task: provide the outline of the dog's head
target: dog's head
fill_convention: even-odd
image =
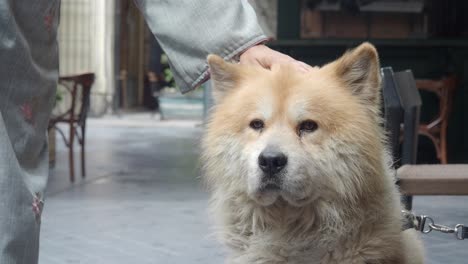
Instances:
[[[205,172],[208,182],[215,190],[232,195],[246,195],[260,205],[269,206],[280,198],[294,206],[302,206],[318,199],[332,200],[337,199],[351,200],[367,189],[372,189],[372,180],[364,177],[374,174],[382,157],[380,133],[378,122],[380,95],[380,80],[378,56],[374,46],[365,43],[330,64],[306,74],[300,73],[287,66],[275,66],[269,70],[258,67],[227,63],[217,56],[211,54],[208,58],[213,84],[215,107],[203,142]]]

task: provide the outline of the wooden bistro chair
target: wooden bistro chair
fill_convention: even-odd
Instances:
[[[79,74],[81,75],[64,76],[59,78],[59,87],[64,87],[60,91],[65,92],[64,97],[66,97],[70,100],[70,104],[66,107],[68,108],[60,114],[52,117],[49,123],[49,129],[53,127],[59,132],[69,150],[69,171],[70,181],[74,183],[74,148],[75,136],[81,148],[81,169],[82,177],[84,178],[86,174],[85,169],[85,138],[87,113],[89,109],[90,101],[90,92],[96,76],[92,73]],[[57,124],[64,123],[68,125],[69,129],[67,137]]]
[[[468,195],[468,164],[432,165],[415,165],[418,134],[421,126],[419,125],[419,109],[421,105],[421,101],[416,86],[416,82],[409,71],[395,73],[389,68],[383,68],[382,70],[385,125],[389,138],[395,160],[399,160],[402,165],[397,171],[397,181],[401,191],[405,198],[405,203],[406,209],[411,210],[412,206],[412,195]],[[403,140],[401,155],[399,149],[401,136]],[[404,131],[400,130],[400,124],[404,124]]]
[[[447,164],[447,130],[450,113],[452,109],[452,103],[453,95],[457,85],[457,81],[455,76],[452,75],[439,80],[424,80],[426,79],[416,80],[416,85],[419,90],[430,92],[438,96],[439,104],[439,111],[432,121],[426,124],[420,124],[418,133],[429,138],[433,144],[435,148],[437,156],[441,164]]]

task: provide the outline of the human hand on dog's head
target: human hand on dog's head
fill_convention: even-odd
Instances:
[[[256,45],[246,50],[240,57],[240,63],[243,64],[257,65],[261,66],[266,69],[271,69],[273,65],[278,64],[290,64],[297,68],[298,71],[306,73],[310,71],[319,68],[317,67],[313,67],[303,62],[295,60],[295,59],[289,56],[271,49],[264,45]]]

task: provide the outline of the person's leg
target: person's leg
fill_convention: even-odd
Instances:
[[[43,203],[43,197],[48,175],[48,154],[46,134],[48,120],[55,96],[56,83],[58,76],[58,53],[56,36],[59,12],[59,0],[40,0],[32,1],[0,0],[0,58],[2,66],[0,68],[0,264],[33,264],[38,262],[40,219]]]

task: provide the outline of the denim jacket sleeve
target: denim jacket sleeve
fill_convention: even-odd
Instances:
[[[246,0],[234,0],[228,1],[220,0],[135,0],[146,19],[148,25],[168,57],[177,84],[183,93],[190,91],[209,78],[209,74],[206,60],[207,54],[214,53],[230,61],[246,49],[259,43],[263,42],[267,39],[257,22],[256,13]]]

